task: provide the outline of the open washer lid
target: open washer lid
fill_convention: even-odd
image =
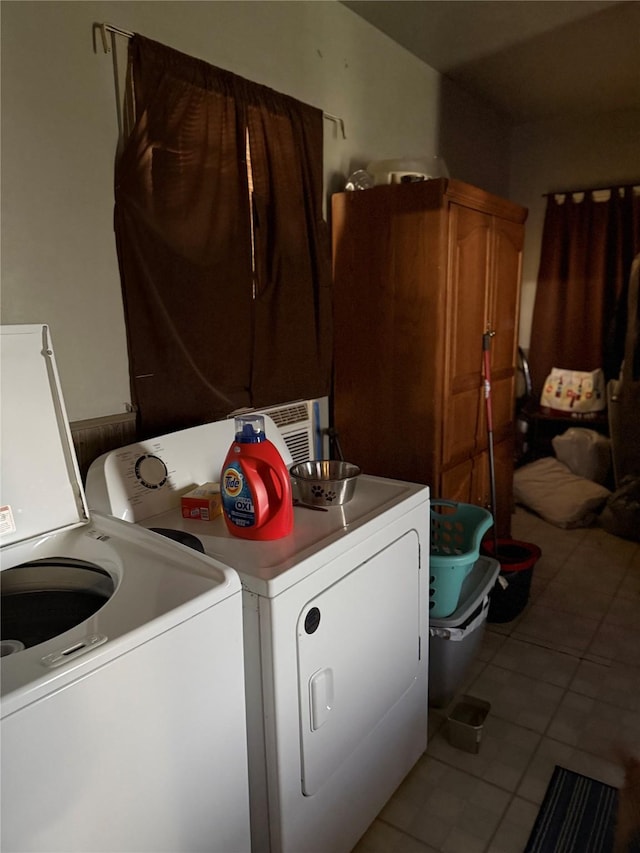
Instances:
[[[35,536],[87,522],[89,515],[63,399],[48,326],[40,324],[0,326],[0,374],[1,384],[0,447],[1,472],[0,485],[0,545],[4,546],[29,539]]]

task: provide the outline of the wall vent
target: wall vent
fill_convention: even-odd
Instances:
[[[298,401],[264,408],[257,411],[269,416],[278,427],[283,438],[291,454],[293,463],[299,463],[315,458],[313,435],[313,427],[311,405],[309,401]]]

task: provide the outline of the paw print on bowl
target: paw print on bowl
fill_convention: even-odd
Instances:
[[[322,500],[327,503],[335,501],[337,497],[337,493],[333,490],[327,489],[320,485],[316,484],[311,487],[312,497],[319,500]]]

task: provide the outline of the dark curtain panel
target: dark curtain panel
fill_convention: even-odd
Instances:
[[[124,302],[133,397],[139,413],[139,435],[147,436],[214,420],[243,405],[261,405],[328,393],[331,354],[329,248],[320,211],[322,187],[322,112],[137,35],[130,42],[135,124],[116,167],[115,226]],[[251,136],[251,169],[260,188],[256,193],[256,217],[252,213],[247,159],[247,131]]]
[[[258,405],[303,397],[321,396],[329,392],[332,351],[330,246],[327,227],[322,217],[322,120],[322,112],[271,91],[270,96],[256,101],[247,109],[253,182],[256,269],[255,344],[251,387],[253,404]]]
[[[611,188],[609,201],[596,201],[593,190],[586,192],[583,197],[565,194],[560,202],[554,195],[548,197],[543,233],[540,264],[533,317],[529,358],[534,394],[539,396],[543,384],[552,367],[590,371],[604,366],[606,379],[618,376],[623,355],[628,279],[633,257],[640,249],[640,199],[631,187],[621,189]]]

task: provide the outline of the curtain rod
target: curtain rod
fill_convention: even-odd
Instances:
[[[559,195],[568,195],[592,192],[599,192],[605,190],[618,190],[636,187],[640,185],[640,180],[619,185],[605,185],[597,187],[593,187],[577,189],[563,190],[549,192],[542,194],[542,197],[549,197]]]
[[[111,51],[107,37],[107,32],[121,36],[129,39],[133,37],[134,33],[114,26],[106,23],[94,24],[94,27],[99,29],[101,33],[103,48],[105,53],[110,53]]]
[[[94,24],[94,27],[99,29],[101,34],[103,47],[105,53],[111,53],[107,32],[130,39],[135,35],[132,31],[125,30],[107,23]],[[339,126],[343,139],[346,140],[346,134],[344,120],[340,117],[324,112],[323,113],[323,118],[334,123]]]

